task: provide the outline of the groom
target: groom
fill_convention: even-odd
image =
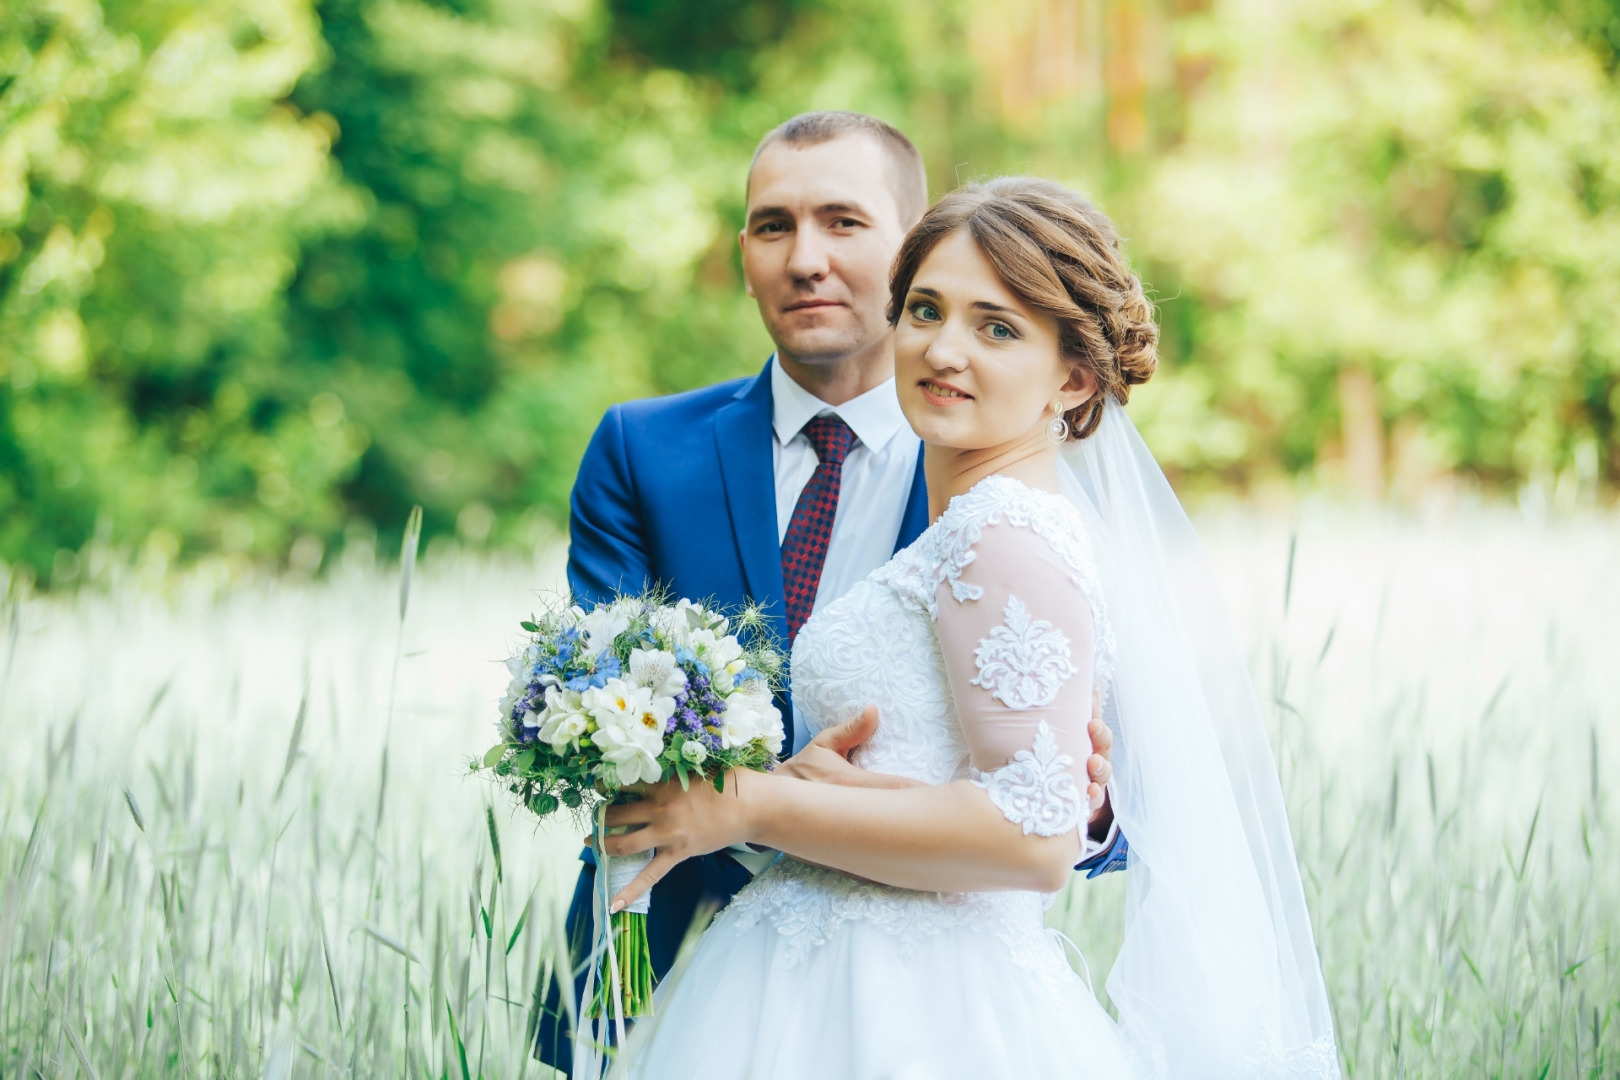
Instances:
[[[888,271],[904,235],[927,208],[927,182],[919,152],[901,132],[874,118],[841,111],[796,116],[763,137],[749,172],[746,221],[739,237],[745,281],[777,350],[760,375],[668,397],[610,407],[588,446],[572,492],[568,578],[574,596],[587,604],[662,583],[675,595],[735,608],[749,598],[764,607],[778,641],[790,644],[810,612],[835,599],[919,535],[928,524],[920,442],[900,412],[893,381],[893,346],[887,314]],[[701,905],[722,905],[752,877],[744,855],[718,852],[678,864],[654,887],[647,927],[654,972],[662,978]],[[838,782],[850,750],[872,734],[871,714],[811,738],[784,693],[779,698],[795,757],[781,767],[807,778]],[[555,980],[548,989],[535,1046],[539,1059],[567,1072],[572,1058],[568,1015]],[[595,863],[588,848],[566,923],[575,964],[590,951]],[[1097,873],[1124,867],[1126,846],[1105,806],[1093,822],[1088,850],[1099,849],[1078,867]],[[1094,720],[1090,777],[1099,786],[1109,779],[1107,730]]]

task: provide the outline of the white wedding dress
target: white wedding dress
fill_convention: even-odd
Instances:
[[[1051,897],[1031,892],[925,893],[875,884],[782,856],[741,891],[705,932],[688,964],[658,990],[655,1016],[638,1022],[623,1062],[631,1076],[683,1080],[1043,1077],[1123,1078],[1137,1075],[1115,1024],[1069,965],[1061,939],[1042,922]],[[1084,523],[1068,499],[994,475],[957,498],[921,537],[844,596],[818,610],[797,636],[792,657],[794,700],[813,731],[848,720],[870,703],[880,707],[880,727],[856,758],[864,768],[937,784],[970,778],[1023,832],[1057,836],[1083,826],[1092,689],[1105,687],[1113,656],[1113,637]]]

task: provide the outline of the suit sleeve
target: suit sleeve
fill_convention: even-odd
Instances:
[[[576,601],[589,604],[621,594],[645,591],[653,577],[645,528],[627,453],[622,410],[616,405],[609,408],[592,437],[581,462],[570,498],[570,541],[567,576]]]

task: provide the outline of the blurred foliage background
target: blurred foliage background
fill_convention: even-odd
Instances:
[[[122,550],[156,566],[196,558],[314,570],[345,546],[367,548],[422,502],[429,531],[472,545],[529,545],[561,519],[578,454],[606,404],[755,371],[771,348],[740,283],[735,243],[747,157],[764,130],[805,108],[858,108],[896,122],[920,144],[936,195],[971,176],[1027,170],[1091,192],[1121,223],[1166,324],[1164,373],[1134,399],[1144,432],[1184,489],[1258,489],[1301,482],[1382,500],[1479,489],[1562,506],[1610,500],[1620,472],[1620,0],[328,0],[6,0],[0,7],[0,559],[58,585],[84,579],[97,557]]]

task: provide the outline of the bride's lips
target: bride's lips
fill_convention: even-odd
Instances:
[[[946,407],[960,405],[972,400],[972,396],[959,388],[937,379],[923,379],[918,382],[919,390],[926,401],[931,405]]]

